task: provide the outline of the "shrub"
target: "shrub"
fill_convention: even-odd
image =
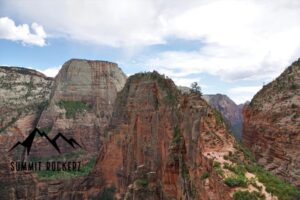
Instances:
[[[247,184],[247,179],[243,176],[233,176],[225,178],[224,183],[230,187],[247,187],[248,183]]]
[[[68,179],[79,176],[85,176],[89,174],[95,164],[96,160],[96,158],[92,158],[87,164],[81,166],[80,171],[55,171],[49,170],[51,171],[44,170],[38,171],[36,172],[37,176],[41,179],[51,180]]]
[[[83,112],[85,110],[90,110],[90,107],[85,103],[78,101],[60,101],[58,105],[60,106],[58,107],[65,109],[66,111],[66,117],[69,118],[75,118],[77,112]]]
[[[198,84],[197,82],[193,82],[191,85],[191,87],[190,92],[195,94],[199,94],[197,95],[202,96],[201,88]]]
[[[224,176],[224,172],[221,167],[221,163],[216,161],[213,163],[213,167],[217,174],[223,177]]]
[[[234,193],[233,198],[235,200],[256,200],[265,199],[264,195],[261,194],[255,191],[254,192],[244,191],[238,191]]]
[[[295,90],[299,88],[298,87],[297,85],[293,83],[290,87],[291,90]]]
[[[242,165],[238,165],[240,164],[232,165],[231,163],[231,165],[227,163],[225,163],[224,166],[224,168],[229,170],[233,172],[238,175],[244,176],[246,172],[246,170],[244,166]]]
[[[269,192],[275,195],[280,199],[278,200],[299,200],[300,198],[300,191],[295,187],[290,184],[285,182],[281,180],[277,177],[269,172],[263,169],[262,167],[255,165],[256,166],[252,166],[252,168],[254,172],[257,176],[259,181],[263,183],[265,185],[267,192]]]
[[[202,180],[206,179],[210,177],[210,173],[208,172],[204,172],[201,177]]]
[[[137,185],[144,187],[144,188],[148,186],[148,180],[146,179],[137,179],[136,182]]]
[[[180,130],[178,126],[177,125],[174,129],[173,141],[172,139],[173,143],[178,144],[180,144],[182,137],[181,139],[181,135]]]
[[[104,188],[102,192],[100,194],[99,199],[104,200],[112,200],[114,199],[114,195],[116,190],[115,187],[111,187],[109,188]]]
[[[41,131],[39,132],[44,132],[46,134],[50,133],[51,129],[53,128],[51,127],[45,127],[38,129]]]

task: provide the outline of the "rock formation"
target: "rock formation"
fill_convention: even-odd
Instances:
[[[244,110],[244,125],[243,142],[255,155],[261,165],[275,174],[299,187],[300,187],[300,59],[289,67],[275,80],[263,87],[254,97],[249,105]]]
[[[238,105],[227,96],[225,95],[219,94],[215,94],[217,95],[203,95],[203,98],[214,108],[219,111],[227,122],[231,131],[238,140],[241,140],[242,136],[243,117],[242,112],[243,104],[239,105]]]
[[[112,119],[107,132],[109,138],[103,149],[91,176],[99,176],[102,181],[102,189],[116,188],[116,196],[121,198],[130,199],[230,199],[227,187],[222,182],[220,178],[213,172],[212,163],[208,158],[204,156],[204,152],[216,150],[233,144],[233,139],[226,131],[225,124],[220,120],[216,119],[215,113],[201,97],[195,94],[181,95],[172,81],[155,72],[151,73],[137,74],[129,78],[124,88],[117,97]],[[205,182],[199,177],[207,171],[212,172],[211,178]]]
[[[126,76],[118,66],[114,63],[103,61],[95,61],[72,59],[65,63],[62,67],[55,79],[54,85],[48,107],[43,112],[38,122],[38,127],[49,130],[49,135],[53,136],[59,132],[61,132],[65,135],[73,138],[80,143],[83,148],[88,152],[97,153],[101,145],[105,127],[107,126],[112,114],[114,102],[118,91],[120,91],[124,85],[126,80]],[[49,154],[55,153],[50,150]]]
[[[227,130],[226,123],[218,112],[214,109],[197,93],[183,93],[178,90],[173,81],[156,72],[135,74],[127,79],[121,70],[114,63],[73,59],[65,63],[55,79],[50,79],[35,71],[16,68],[0,68],[1,83],[0,88],[3,101],[0,108],[7,113],[1,119],[2,132],[0,134],[0,198],[5,200],[18,199],[69,199],[80,200],[84,199],[169,200],[177,199],[200,200],[230,200],[238,190],[250,190],[266,196],[269,200],[271,196],[251,172],[237,172],[232,169],[242,166],[245,159],[241,150],[234,145],[234,139]],[[57,151],[48,148],[44,137],[34,138],[34,144],[29,157],[22,157],[27,161],[33,159],[46,159],[52,161],[56,159],[81,161],[84,167],[82,171],[71,174],[66,172],[32,172],[28,171],[18,172],[10,170],[10,161],[15,159],[15,154],[7,151],[18,141],[23,141],[35,127],[39,128],[52,139],[58,132],[63,133],[67,138],[72,137],[82,145],[81,151],[73,151],[74,155],[67,154],[69,150],[65,143],[58,143],[64,153],[58,157],[53,156]],[[247,176],[253,177],[252,184],[258,184],[262,189],[254,188],[249,184],[242,186],[229,187],[224,179],[238,175],[247,180]],[[27,94],[24,100],[17,99]],[[23,91],[16,94],[9,91]],[[14,115],[19,117],[11,122]],[[95,159],[89,159],[96,155]]]
[[[0,134],[9,134],[9,128],[13,127],[20,131],[23,130],[28,131],[34,124],[48,102],[53,82],[53,79],[45,76],[37,71],[23,68],[13,67],[0,67],[0,114],[1,112],[0,121]]]
[[[24,198],[37,199],[64,199],[65,195],[71,195],[63,193],[64,189],[71,190],[75,182],[79,182],[83,177],[79,177],[72,181],[64,180],[48,181],[50,180],[39,180],[36,174],[33,173],[11,172],[9,163],[14,158],[18,160],[24,159],[25,151],[21,152],[17,151],[7,152],[17,141],[23,141],[35,127],[38,127],[52,138],[59,132],[63,133],[67,137],[72,137],[81,144],[82,149],[85,153],[79,158],[74,158],[86,162],[93,156],[89,154],[97,155],[101,146],[105,128],[110,120],[117,92],[121,90],[125,83],[126,77],[117,64],[104,61],[95,61],[72,59],[64,64],[59,73],[54,80],[45,76],[37,71],[23,68],[9,67],[0,67],[0,107],[1,113],[0,136],[1,146],[0,150],[1,156],[0,166],[1,178],[0,184],[5,186],[5,188],[1,188],[0,193],[1,199],[20,199]],[[32,146],[29,159],[37,158],[44,159],[53,159],[51,156],[59,154],[43,137],[36,137]],[[63,153],[67,153],[71,146],[57,141]],[[83,154],[76,151],[76,155]],[[79,194],[78,199],[81,199]]]

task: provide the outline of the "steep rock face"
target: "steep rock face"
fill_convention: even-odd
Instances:
[[[118,91],[120,91],[124,85],[126,80],[126,76],[118,66],[114,63],[103,61],[95,61],[72,59],[64,64],[55,79],[53,91],[52,91],[49,105],[46,110],[44,110],[38,123],[38,127],[50,130],[49,136],[51,136],[60,132],[67,136],[72,137],[81,144],[83,148],[89,152],[97,152],[100,148],[104,130],[108,123],[111,117],[114,102]],[[48,149],[48,154],[54,154],[53,149]],[[63,149],[67,152],[67,147]],[[43,144],[38,145],[43,147]]]
[[[105,190],[112,187],[116,188],[116,197],[128,199],[230,199],[228,189],[222,182],[216,174],[212,172],[209,180],[204,181],[199,178],[203,173],[212,171],[212,162],[204,156],[204,152],[212,151],[233,143],[233,139],[226,131],[225,124],[217,120],[214,112],[205,101],[195,94],[181,95],[172,81],[154,73],[137,74],[129,78],[124,88],[118,95],[111,123],[108,128],[108,141],[104,146],[91,176],[101,178],[101,188],[91,187],[90,191]]]
[[[227,122],[228,122],[230,129],[236,138],[239,140],[242,138],[242,134],[243,118],[242,111],[243,105],[236,105],[236,103],[231,100],[228,96],[220,94],[215,94],[217,95],[203,95],[203,97],[209,104],[210,105],[221,113]]]
[[[244,108],[244,125],[243,142],[248,148],[252,150],[257,158],[259,163],[267,169],[300,188],[300,104],[300,60],[298,60],[285,70],[277,79],[265,86],[255,96],[249,105]]]
[[[20,68],[0,67],[1,113],[1,126],[0,141],[1,145],[0,150],[1,154],[0,169],[0,185],[6,185],[0,189],[1,199],[83,199],[82,193],[72,192],[77,190],[76,186],[80,183],[85,180],[85,177],[76,177],[69,180],[43,180],[39,179],[36,173],[26,172],[15,172],[10,170],[10,163],[12,160],[17,161],[24,158],[25,152],[22,146],[11,152],[7,151],[18,141],[23,141],[34,128],[37,127],[46,132],[51,139],[59,132],[63,133],[67,138],[72,137],[82,145],[85,157],[78,159],[86,164],[92,156],[91,154],[98,154],[98,149],[101,145],[103,131],[109,122],[117,92],[122,88],[126,81],[126,77],[116,64],[103,61],[73,60],[65,63],[55,80],[46,77],[37,71]],[[34,157],[41,157],[41,159],[46,159],[58,154],[45,138],[39,137],[35,137],[33,145],[31,149],[29,159],[25,155],[25,160],[29,161]],[[57,141],[63,153],[67,152],[72,148],[65,142]],[[96,185],[94,180],[88,184]],[[71,153],[78,154],[80,153],[76,151]],[[72,160],[77,159],[75,156]]]
[[[19,139],[23,139],[36,125],[42,110],[46,107],[50,97],[50,93],[53,86],[53,79],[46,76],[34,70],[16,67],[0,67],[0,145],[1,143],[0,152],[1,157],[0,162],[0,186],[1,184],[0,195],[1,199],[20,199],[29,196],[35,195],[36,191],[36,186],[34,180],[30,174],[24,173],[20,173],[16,174],[10,170],[10,163],[12,155],[7,152]]]
[[[45,76],[37,71],[23,68],[13,67],[0,67],[0,114],[1,112],[0,121],[0,134],[5,134],[8,132],[8,128],[14,126],[21,130],[25,130],[30,129],[31,124],[38,118],[38,116],[46,105],[49,99],[51,89],[53,83],[53,79]],[[18,122],[25,118],[26,116],[27,118],[26,122],[18,123]]]

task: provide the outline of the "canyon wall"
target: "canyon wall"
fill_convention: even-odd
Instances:
[[[244,108],[244,125],[243,142],[255,155],[258,160],[258,162],[268,170],[299,187],[300,187],[300,60],[298,60],[289,67],[276,79],[262,88],[254,97],[249,105]]]

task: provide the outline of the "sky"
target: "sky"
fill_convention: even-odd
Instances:
[[[72,58],[77,58],[112,61],[117,63],[128,76],[138,72],[155,70],[173,79],[177,85],[188,86],[193,82],[198,82],[204,94],[225,94],[239,104],[251,99],[264,85],[273,80],[283,72],[285,68],[300,57],[300,1],[295,0],[150,0],[14,0],[0,0],[0,65],[32,68],[42,72],[49,76],[55,76],[64,62]]]

